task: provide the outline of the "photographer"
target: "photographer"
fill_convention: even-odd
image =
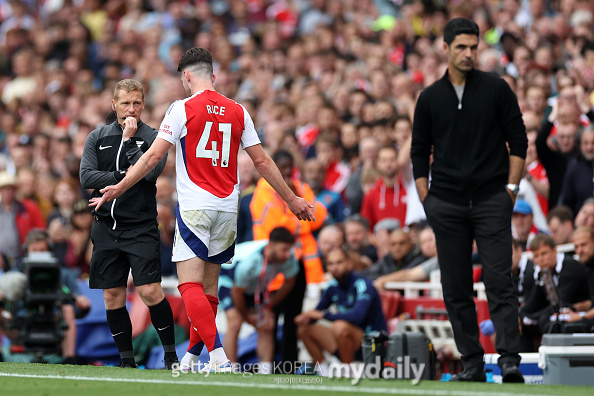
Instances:
[[[69,276],[69,273],[61,270],[60,273],[63,296],[62,300],[55,303],[61,310],[62,319],[68,327],[64,332],[61,347],[62,356],[65,364],[76,364],[75,350],[76,346],[76,328],[75,319],[83,317],[90,311],[90,301],[81,293],[75,277]],[[44,230],[38,229],[33,229],[27,235],[25,245],[23,249],[27,256],[31,253],[36,252],[51,252],[48,234]],[[17,307],[22,305],[22,301],[13,301]],[[13,309],[13,312],[23,312],[17,309]],[[17,317],[22,316],[17,313]]]

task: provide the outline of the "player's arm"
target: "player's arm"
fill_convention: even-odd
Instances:
[[[97,210],[104,202],[108,202],[118,197],[143,178],[151,171],[152,171],[163,158],[172,145],[171,143],[161,138],[157,138],[147,152],[142,155],[137,163],[117,185],[108,186],[99,191],[104,195],[99,198],[92,198],[90,206],[95,206]]]
[[[283,178],[275,163],[263,149],[261,144],[256,144],[245,149],[252,160],[257,170],[264,178],[275,190],[287,204],[292,212],[296,215],[299,220],[316,220],[311,209],[313,205],[302,198],[295,195]]]
[[[143,154],[142,150],[133,142],[125,145],[126,151],[126,155],[130,164],[134,165],[137,164]],[[149,182],[155,182],[163,170],[165,166],[167,159],[167,151],[165,154],[155,167],[143,178]],[[148,142],[149,148],[155,142],[157,135],[156,130]]]

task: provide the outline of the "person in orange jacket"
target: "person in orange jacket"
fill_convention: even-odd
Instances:
[[[299,222],[280,197],[264,179],[260,179],[254,191],[250,208],[252,213],[254,240],[266,239],[274,227],[283,226],[290,230],[297,238],[296,246],[301,252],[301,258],[304,264],[307,284],[323,282],[324,274],[321,258],[318,253],[317,241],[312,233],[323,225],[327,212],[325,206],[319,202],[315,202],[316,198],[310,187],[306,184],[292,177],[293,167],[293,159],[290,153],[284,150],[280,150],[272,157],[288,185],[298,194],[310,202],[314,202],[314,209],[315,222]],[[272,287],[280,288],[278,284]]]
[[[277,316],[282,312],[284,316],[283,337],[280,354],[283,367],[285,362],[294,362],[298,360],[297,345],[297,330],[294,318],[301,313],[303,301],[307,284],[321,283],[324,278],[324,273],[321,259],[318,253],[317,242],[312,232],[322,227],[327,214],[325,206],[320,202],[315,202],[315,195],[307,184],[292,177],[294,163],[292,155],[288,151],[280,150],[272,157],[288,186],[306,200],[314,205],[313,211],[316,222],[299,222],[284,203],[281,198],[264,179],[260,179],[254,191],[250,207],[252,215],[254,240],[267,239],[273,229],[281,226],[287,228],[296,238],[294,253],[300,264],[300,269],[290,293],[278,308]],[[268,286],[268,290],[272,292],[279,289],[284,284],[284,277],[281,272]]]

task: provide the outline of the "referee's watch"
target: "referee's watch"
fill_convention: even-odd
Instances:
[[[508,183],[507,185],[506,183],[506,188],[510,191],[511,191],[513,195],[517,197],[517,196],[519,192],[519,186],[518,184]]]

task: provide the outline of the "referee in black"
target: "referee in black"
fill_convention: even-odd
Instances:
[[[518,368],[520,360],[519,349],[518,303],[511,277],[512,255],[511,215],[523,170],[527,147],[527,139],[521,113],[514,93],[503,79],[475,69],[480,29],[474,21],[464,18],[454,18],[445,25],[443,47],[448,59],[448,68],[445,76],[420,93],[415,109],[411,155],[416,186],[430,224],[435,232],[444,298],[458,348],[461,353],[465,371],[452,377],[453,381],[485,381],[483,349],[480,343],[476,309],[473,300],[473,284],[471,259],[473,239],[477,242],[491,316],[497,333],[496,348],[500,355],[498,363],[501,367],[503,382],[525,382]],[[433,154],[431,187],[428,186],[431,154]]]
[[[174,324],[172,310],[161,288],[160,235],[158,231],[155,182],[165,165],[166,157],[142,180],[117,199],[92,212],[95,218],[91,235],[93,246],[89,282],[92,289],[103,289],[108,323],[121,358],[120,367],[136,367],[132,344],[132,325],[126,306],[126,288],[128,276],[131,269],[135,286],[142,300],[149,308],[152,322],[158,333],[165,352],[165,368],[170,369],[178,360],[175,349]],[[80,177],[83,188],[94,190],[92,197],[101,196],[99,190],[109,185],[117,184],[150,146],[157,135],[157,131],[139,120],[145,104],[143,87],[137,80],[125,79],[117,83],[112,102],[112,108],[118,116],[115,122],[92,131],[86,141],[80,168]]]

